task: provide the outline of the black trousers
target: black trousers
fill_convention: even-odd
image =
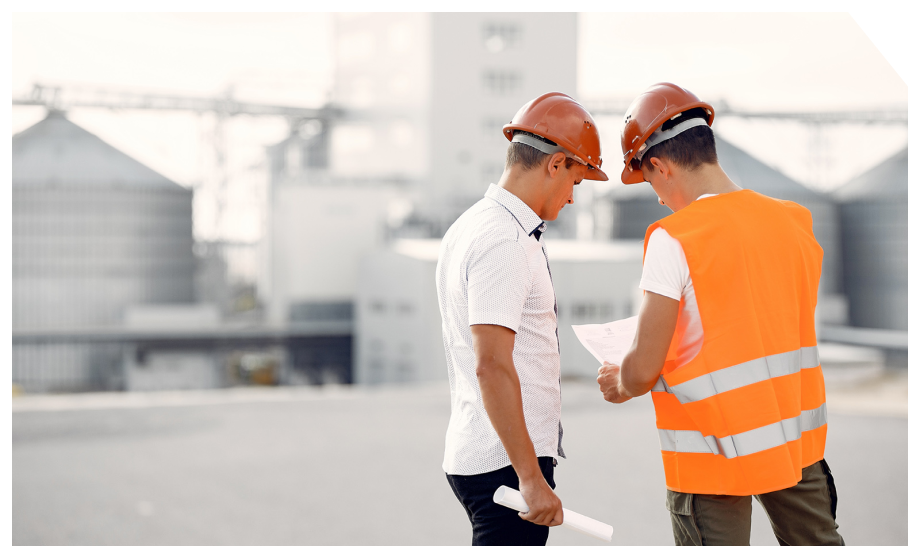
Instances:
[[[511,465],[491,472],[475,475],[446,475],[449,484],[468,515],[472,526],[472,546],[510,545],[517,546],[540,546],[546,544],[549,532],[549,527],[537,525],[520,518],[517,511],[493,503],[493,496],[497,488],[502,485],[519,490],[518,477]],[[556,489],[553,477],[555,459],[551,457],[538,457],[538,462],[545,479],[551,488]]]

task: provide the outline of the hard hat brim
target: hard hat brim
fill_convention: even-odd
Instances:
[[[589,166],[585,174],[585,179],[589,180],[600,181],[608,181],[609,179],[606,173],[599,169]]]
[[[624,184],[634,184],[638,183],[645,182],[645,180],[642,174],[641,170],[633,169],[627,164],[621,174],[621,182]]]

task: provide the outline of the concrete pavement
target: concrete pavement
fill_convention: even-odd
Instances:
[[[12,536],[14,545],[187,545],[467,545],[471,536],[467,518],[448,487],[440,467],[449,408],[447,385],[440,384],[372,389],[332,386],[321,388],[256,388],[203,392],[144,394],[119,393],[18,397],[13,402]],[[565,449],[569,457],[556,470],[558,490],[565,507],[614,525],[614,545],[672,545],[653,410],[647,396],[616,407],[603,401],[592,382],[563,382]],[[857,380],[836,388],[828,381],[829,433],[827,457],[838,484],[840,530],[849,545],[907,545],[907,459],[906,376],[871,379],[879,385],[870,389]],[[766,517],[755,503],[751,544],[776,545]],[[605,544],[562,528],[552,529],[549,545]],[[861,391],[868,394],[855,406],[846,401]],[[903,396],[903,413],[890,411]],[[865,404],[870,397],[883,403]]]

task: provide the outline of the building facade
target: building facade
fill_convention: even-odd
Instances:
[[[331,137],[331,168],[338,175],[407,177],[420,183],[412,198],[418,213],[434,223],[433,236],[440,236],[457,216],[482,197],[490,182],[497,182],[502,173],[508,141],[500,130],[524,103],[544,93],[557,90],[574,96],[576,85],[576,13],[415,13],[411,14],[341,14],[336,16],[336,49],[335,102],[360,116],[336,126]]]

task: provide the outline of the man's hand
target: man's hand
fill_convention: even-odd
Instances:
[[[529,508],[527,513],[520,512],[519,516],[523,519],[539,525],[554,526],[562,524],[563,520],[563,509],[560,500],[549,486],[543,477],[539,476],[529,482],[519,481],[520,491]]]
[[[632,398],[623,392],[620,379],[620,366],[604,361],[603,365],[599,367],[597,381],[606,401],[613,403],[622,403]]]

